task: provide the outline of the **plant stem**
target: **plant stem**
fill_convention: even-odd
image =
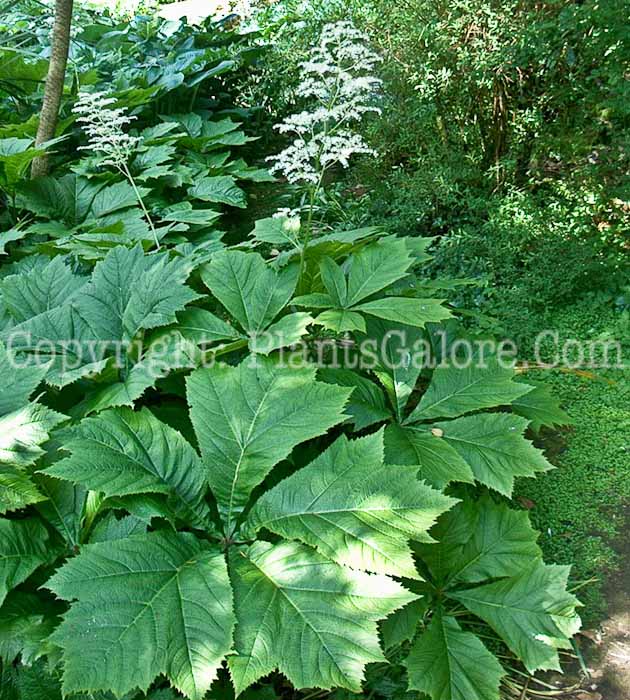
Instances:
[[[120,167],[122,172],[128,180],[132,187],[146,219],[153,234],[157,250],[160,250],[160,244],[158,236],[150,215],[144,203],[143,199],[132,175],[128,168],[126,163],[123,163]]]

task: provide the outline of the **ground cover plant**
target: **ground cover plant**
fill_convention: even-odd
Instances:
[[[368,694],[389,697],[423,693],[435,700],[493,700],[522,693],[523,677],[556,668],[581,624],[569,567],[545,564],[527,513],[511,502],[516,479],[541,477],[553,467],[525,432],[569,420],[544,385],[531,385],[498,348],[484,354],[484,337],[465,329],[448,296],[455,281],[426,278],[427,240],[393,235],[381,226],[332,227],[321,209],[341,169],[355,156],[372,154],[358,130],[366,115],[379,113],[378,56],[350,22],[326,25],[303,69],[300,112],[285,118],[278,132],[291,137],[279,154],[256,148],[252,105],[239,103],[234,87],[265,54],[221,23],[196,29],[142,17],[118,23],[100,17],[77,35],[76,75],[66,87],[57,142],[32,147],[41,84],[20,87],[39,58],[5,50],[15,76],[3,87],[3,198],[0,281],[0,486],[0,698],[146,698],[265,697],[357,693],[391,662],[389,691],[372,686]],[[253,221],[248,204],[277,183],[264,165],[290,180],[288,212]],[[28,164],[46,150],[51,174],[28,180]],[[10,114],[19,104],[24,121]]]

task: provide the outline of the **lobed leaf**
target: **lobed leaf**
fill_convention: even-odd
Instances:
[[[277,668],[298,688],[313,687],[324,688],[343,687],[359,693],[366,663],[385,661],[380,648],[376,623],[398,608],[414,600],[416,596],[388,577],[360,572],[332,563],[316,552],[298,543],[283,543],[276,545],[264,542],[258,542],[247,549],[240,549],[230,554],[230,570],[234,586],[234,597],[237,622],[235,633],[235,656],[229,656],[228,663],[236,693],[240,693],[260,678]]]
[[[209,511],[203,500],[206,484],[203,468],[196,452],[177,431],[160,422],[145,408],[138,412],[125,408],[108,410],[95,417],[86,419],[73,429],[70,439],[63,446],[72,455],[43,470],[50,476],[80,484],[91,490],[103,492],[107,497],[125,496],[139,494],[165,494],[169,499],[171,508],[176,515],[201,527],[208,525]]]
[[[494,655],[490,653],[476,635],[462,629],[455,618],[437,612],[426,630],[415,642],[404,664],[409,672],[409,688],[429,694],[432,700],[500,700],[499,690],[500,682],[505,672]]]
[[[231,650],[234,619],[231,590],[225,560],[218,548],[203,543],[190,534],[178,534],[164,531],[84,546],[80,554],[66,563],[46,584],[60,598],[73,603],[51,639],[63,649],[64,670],[63,685],[64,694],[110,690],[119,697],[139,687],[144,692],[159,674],[164,674],[177,689],[192,700],[201,700],[210,686],[224,657]]]
[[[247,504],[252,491],[279,461],[287,457],[296,445],[324,433],[345,418],[342,412],[350,391],[315,381],[315,369],[275,366],[271,360],[256,356],[247,358],[237,368],[223,365],[197,370],[187,380],[188,396],[192,419],[207,472],[208,479],[229,532],[238,516]]]
[[[316,548],[326,557],[348,567],[419,579],[408,543],[410,539],[427,539],[427,533],[438,517],[454,504],[455,500],[447,497],[418,481],[415,467],[389,466],[383,463],[383,430],[368,436],[350,441],[343,435],[310,464],[286,479],[262,496],[254,505],[242,532],[247,538],[263,528],[290,539],[297,539]]]

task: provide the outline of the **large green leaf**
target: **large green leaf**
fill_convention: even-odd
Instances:
[[[215,296],[248,333],[257,333],[266,328],[289,302],[297,284],[298,270],[297,266],[290,266],[279,272],[273,271],[259,254],[236,251],[221,251],[213,256],[212,262],[201,271],[202,279]]]
[[[0,281],[0,294],[6,306],[14,320],[20,323],[66,303],[85,285],[87,279],[74,274],[62,257],[56,257],[43,267],[38,267],[26,273],[9,276]]]
[[[397,417],[401,422],[404,409],[414,389],[422,368],[414,349],[417,343],[422,340],[422,334],[418,329],[381,320],[370,319],[367,324],[367,332],[361,343],[364,366],[372,368],[386,390]]]
[[[140,245],[131,250],[123,247],[114,248],[95,268],[90,285],[84,289],[74,307],[95,338],[106,340],[132,340],[138,331],[167,325],[176,322],[176,312],[183,310],[185,306],[200,296],[184,285],[189,273],[188,265],[180,258],[172,260],[165,254],[145,255]]]
[[[553,396],[549,387],[541,384],[528,387],[528,392],[512,401],[512,408],[514,412],[528,419],[532,430],[539,432],[542,426],[550,427],[568,425],[572,423],[570,416],[561,409],[558,399]]]
[[[131,343],[139,332],[171,324],[176,321],[176,313],[200,296],[185,284],[190,271],[189,264],[182,258],[170,259],[167,253],[145,255],[140,245],[131,250],[120,246],[111,250],[103,261],[97,264],[89,284],[65,304],[39,314],[5,332],[4,336],[16,349],[40,358],[48,358],[52,364],[46,379],[51,385],[62,387],[88,375],[98,373],[111,363],[128,370],[131,363],[128,354]],[[135,393],[136,399],[150,384],[140,368],[128,381],[131,386],[118,388],[122,395]],[[138,389],[139,383],[144,383],[143,389]]]
[[[500,700],[499,690],[500,682],[505,672],[494,655],[488,651],[475,634],[462,630],[455,618],[437,612],[426,630],[414,643],[404,664],[409,672],[409,688],[426,693],[434,700]]]
[[[16,520],[0,519],[0,604],[1,606],[8,592],[23,582],[39,567],[47,561],[50,555],[47,530],[39,520]]]
[[[443,321],[451,317],[451,312],[443,306],[443,300],[437,299],[422,299],[402,297],[384,297],[384,298],[366,302],[354,307],[353,310],[393,322],[421,328],[425,327],[427,323]]]
[[[574,610],[579,603],[575,597],[566,591],[567,582],[570,571],[569,567],[545,565],[537,559],[529,569],[516,576],[473,588],[449,593],[450,597],[462,603],[466,608],[489,624],[504,640],[532,674],[537,670],[560,670],[557,647],[567,645],[569,637],[578,632],[580,621]]]
[[[547,471],[553,468],[541,452],[522,436],[529,422],[518,416],[500,413],[486,413],[462,417],[449,422],[435,424],[443,433],[443,439],[449,443],[471,467],[476,480],[507,496],[511,496],[515,477],[533,477],[539,472]]]
[[[95,417],[86,419],[73,429],[71,438],[65,441],[63,449],[71,452],[71,456],[56,463],[44,470],[48,475],[82,485],[89,489],[102,492],[109,497],[143,494],[166,494],[175,514],[202,527],[207,524],[209,513],[203,499],[206,486],[205,474],[197,454],[178,432],[156,419],[147,408],[136,413],[126,408],[108,410]]]
[[[508,405],[531,390],[528,385],[513,382],[514,370],[503,366],[494,358],[488,359],[481,365],[481,358],[473,357],[467,365],[460,367],[451,365],[439,366],[434,370],[429,387],[414,410],[407,419],[408,423],[437,418],[453,418],[469,412],[501,405]]]
[[[213,203],[222,203],[241,208],[247,207],[247,200],[244,191],[236,185],[236,180],[230,176],[214,176],[203,178],[189,189],[189,195],[194,198]]]
[[[371,425],[391,418],[391,413],[388,408],[381,388],[370,380],[351,370],[330,368],[319,369],[318,376],[322,381],[340,386],[348,387],[354,389],[345,412],[351,416],[350,422],[354,424],[355,431],[359,431]],[[394,459],[390,463],[405,463]]]
[[[52,430],[67,419],[67,417],[37,403],[30,403],[15,411],[0,417],[0,464],[6,464],[21,467],[25,467],[34,463],[44,452],[41,445],[47,441]]]
[[[367,246],[350,258],[350,270],[348,275],[346,307],[353,306],[377,292],[389,286],[405,276],[413,261],[404,238],[387,237]]]
[[[297,543],[270,544],[260,541],[247,549],[240,549],[230,554],[230,570],[233,581],[237,623],[235,635],[235,656],[229,657],[228,662],[236,692],[240,693],[257,680],[277,668],[297,687],[344,688],[360,692],[365,664],[385,660],[380,648],[376,622],[417,597],[386,576],[365,574],[330,562],[309,548]]]
[[[132,186],[127,182],[120,182],[109,185],[73,174],[69,174],[59,178],[50,176],[24,182],[20,187],[18,198],[18,205],[41,217],[53,220],[61,220],[69,227],[74,227],[88,220],[94,220],[114,214],[118,215],[131,207],[136,207],[138,203],[137,196]],[[141,189],[140,194],[146,194],[149,190]]]
[[[346,389],[314,381],[316,369],[281,367],[266,359],[257,356],[246,358],[237,368],[223,365],[197,370],[188,379],[188,398],[191,409],[191,416],[206,467],[209,482],[229,531],[247,503],[253,489],[260,484],[275,464],[287,457],[297,444],[322,434],[345,418],[342,411],[350,392]]]
[[[0,416],[13,412],[27,404],[30,397],[46,375],[48,369],[47,365],[28,364],[23,362],[10,351],[0,342],[0,375],[2,379],[0,386]]]
[[[539,535],[531,526],[527,512],[510,509],[506,504],[497,504],[487,495],[476,501],[468,500],[441,517],[439,523],[431,532],[438,542],[434,545],[420,545],[418,550],[423,559],[429,566],[438,579],[448,580],[450,585],[460,582],[475,583],[490,579],[517,575],[529,569],[534,561],[542,558],[542,553],[536,542]]]
[[[125,539],[84,546],[80,555],[68,561],[46,585],[58,596],[73,603],[52,640],[63,649],[64,667],[63,686],[64,694],[111,690],[119,697],[136,688],[146,690],[159,674],[165,674],[175,687],[192,700],[202,700],[225,656],[231,649],[233,625],[232,594],[224,558],[217,548],[200,541],[190,534],[157,532]]]
[[[527,512],[510,509],[507,505],[494,503],[490,497],[483,497],[475,504],[478,515],[478,520],[469,540],[465,543],[458,558],[453,562],[452,577],[458,581],[479,582],[488,579],[516,575],[528,569],[534,561],[542,558],[542,553],[536,542],[539,534],[531,526]]]
[[[385,438],[386,458],[388,462],[396,461],[401,464],[417,465],[419,477],[425,479],[431,484],[441,489],[451,482],[474,483],[474,476],[470,467],[455,449],[439,436],[429,431],[403,426],[396,424],[392,424],[386,427]]]
[[[28,474],[16,467],[0,464],[0,514],[21,509],[28,505],[40,502],[46,498],[32,482]]]
[[[410,539],[427,539],[427,532],[439,516],[456,502],[416,480],[416,467],[388,466],[383,463],[383,431],[368,436],[350,441],[343,435],[309,465],[286,479],[262,496],[252,509],[244,528],[245,537],[264,528],[290,539],[297,539],[316,548],[330,559],[353,568],[419,579],[408,543]]]

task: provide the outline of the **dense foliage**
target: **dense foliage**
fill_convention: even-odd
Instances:
[[[515,367],[494,355],[459,364],[458,344],[479,339],[463,329],[448,297],[458,281],[427,278],[427,239],[394,235],[367,220],[362,228],[339,225],[324,206],[335,196],[335,160],[313,153],[321,175],[300,199],[298,179],[286,192],[293,211],[257,221],[255,202],[281,187],[261,164],[273,152],[257,145],[260,114],[242,96],[264,82],[265,55],[256,36],[242,37],[225,21],[196,28],[141,16],[122,23],[86,13],[75,39],[58,137],[47,146],[54,168],[49,177],[28,180],[45,64],[30,26],[34,14],[13,14],[2,53],[0,183],[3,197],[0,282],[0,432],[0,697],[16,700],[65,697],[169,700],[180,693],[194,700],[245,693],[266,698],[290,692],[278,672],[295,688],[360,692],[372,669],[394,663],[390,691],[369,691],[390,697],[418,690],[436,700],[497,700],[508,674],[560,668],[560,657],[580,625],[567,567],[545,564],[527,513],[510,504],[516,478],[537,476],[552,467],[525,432],[568,422],[546,387],[524,383]],[[327,103],[323,129],[325,148],[336,149],[329,128],[338,104]]]
[[[322,19],[352,15],[387,58],[380,71],[385,97],[383,120],[374,120],[366,135],[381,155],[377,168],[372,161],[357,169],[327,211],[333,219],[386,224],[394,233],[435,237],[435,257],[432,274],[475,278],[478,286],[461,288],[457,302],[494,311],[505,320],[512,333],[550,304],[563,305],[589,290],[604,290],[618,295],[627,283],[627,244],[630,221],[628,178],[629,99],[627,69],[630,52],[624,3],[613,0],[575,2],[568,0],[528,3],[515,0],[469,0],[458,2],[314,1],[285,0],[278,3],[262,3],[261,26],[274,42],[274,55],[261,92],[276,110],[284,114],[296,100],[295,80],[273,80],[280,64],[288,76],[307,50]]]

